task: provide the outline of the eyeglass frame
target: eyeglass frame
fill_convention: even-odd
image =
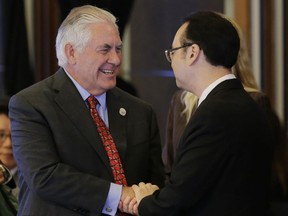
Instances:
[[[11,140],[11,133],[7,133],[1,130],[0,131],[0,136],[1,134],[0,139],[0,144],[4,143],[7,139],[9,137]]]
[[[191,46],[196,43],[192,42],[190,43],[185,43],[181,46],[165,50],[165,54],[167,61],[171,63],[172,62],[171,53],[175,52],[175,51],[186,47]]]

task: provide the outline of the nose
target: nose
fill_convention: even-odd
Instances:
[[[2,144],[2,146],[8,147],[12,147],[12,141],[11,134],[7,134],[5,139],[4,140]]]
[[[117,66],[120,65],[122,57],[121,51],[116,50],[112,50],[110,53],[109,57],[108,62]]]

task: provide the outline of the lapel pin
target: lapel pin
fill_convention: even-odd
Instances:
[[[124,108],[120,108],[119,113],[121,116],[125,116],[126,114],[126,110]]]

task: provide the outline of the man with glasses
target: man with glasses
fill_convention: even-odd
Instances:
[[[0,104],[0,215],[7,216],[12,216],[17,214],[18,207],[18,203],[17,199],[19,190],[16,184],[15,179],[17,182],[16,163],[13,154],[12,148],[11,135],[10,124],[10,120],[8,116],[8,109],[6,101]]]
[[[9,186],[11,186],[14,197],[18,197],[19,189],[15,184],[14,180],[18,182],[17,170],[17,166],[13,153],[11,135],[10,120],[8,114],[8,106],[5,99],[5,102],[1,102],[0,105],[0,171],[3,175],[0,179],[0,184],[2,179],[2,184],[4,184],[8,183]],[[14,179],[11,178],[13,177]]]
[[[193,93],[199,98],[198,107],[187,125],[180,141],[175,160],[171,171],[171,175],[164,187],[160,189],[156,186],[149,183],[141,183],[133,186],[136,198],[131,200],[127,199],[122,207],[124,211],[143,216],[208,216],[212,215],[231,216],[263,216],[269,215],[268,199],[271,164],[271,129],[264,115],[257,104],[245,91],[240,81],[232,73],[231,69],[237,59],[240,43],[238,34],[232,23],[221,15],[210,11],[200,11],[188,16],[178,30],[174,38],[172,49],[165,51],[166,56],[173,69],[178,87]]]

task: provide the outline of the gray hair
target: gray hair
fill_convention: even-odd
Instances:
[[[74,47],[77,51],[82,52],[91,37],[91,33],[88,27],[90,24],[107,22],[114,24],[117,29],[118,29],[116,22],[116,18],[114,15],[107,11],[94,6],[88,5],[84,5],[86,6],[77,7],[71,10],[69,14],[62,23],[58,30],[56,41],[56,53],[58,61],[59,66],[63,67],[67,65],[67,58],[65,54],[65,45],[69,43]]]

